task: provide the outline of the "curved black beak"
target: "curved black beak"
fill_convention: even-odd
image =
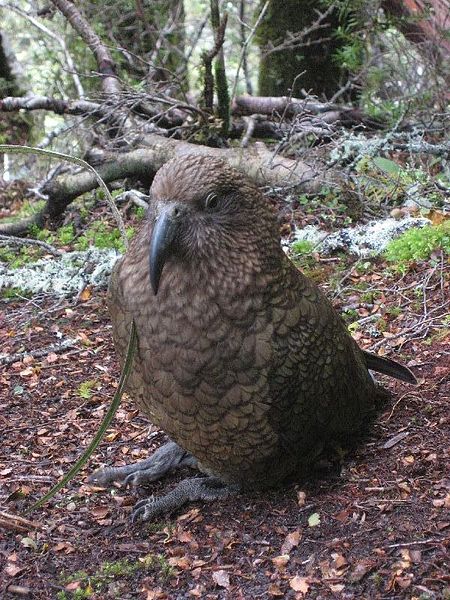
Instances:
[[[158,217],[153,228],[150,243],[149,256],[150,278],[151,285],[155,296],[158,291],[161,276],[165,262],[171,251],[178,227],[180,211],[175,205],[162,211]]]

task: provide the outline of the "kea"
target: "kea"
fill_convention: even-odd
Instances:
[[[136,322],[137,346],[127,391],[142,412],[172,439],[147,459],[130,466],[102,469],[91,476],[90,481],[103,486],[115,481],[137,486],[157,480],[170,471],[186,466],[198,469],[202,475],[185,479],[165,496],[140,500],[136,506],[132,518],[147,520],[162,512],[172,511],[188,501],[216,499],[238,491],[263,490],[306,476],[327,447],[346,447],[367,424],[383,392],[368,370],[377,371],[412,384],[416,381],[409,368],[359,349],[336,310],[315,284],[296,268],[280,246],[279,228],[273,211],[256,186],[243,174],[215,157],[186,155],[172,159],[157,172],[150,191],[150,204],[146,220],[112,273],[108,294],[115,346],[123,365],[132,322]]]

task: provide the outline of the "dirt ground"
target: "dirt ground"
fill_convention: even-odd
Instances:
[[[385,280],[374,270],[364,275],[348,270],[345,290],[334,300],[339,309],[355,305],[359,316],[382,310],[386,326],[383,332],[361,328],[354,333],[361,345],[394,354],[413,369],[420,381],[417,387],[391,381],[385,383],[393,393],[358,451],[344,458],[340,468],[327,469],[319,478],[268,493],[232,497],[212,504],[195,504],[156,523],[131,525],[130,514],[139,492],[120,488],[103,490],[86,485],[86,475],[100,465],[117,465],[141,459],[164,441],[164,435],[140,416],[128,399],[124,399],[111,427],[87,468],[47,505],[28,515],[24,511],[68,470],[93,437],[113,395],[119,376],[103,292],[86,290],[78,302],[41,298],[3,302],[0,320],[0,352],[16,357],[0,367],[0,430],[0,598],[82,598],[107,599],[223,598],[232,599],[281,598],[349,599],[382,598],[450,599],[450,338],[447,329],[437,326],[448,313],[449,284],[448,265],[442,261],[440,267],[419,266],[400,281]],[[371,286],[382,290],[382,299],[368,306],[351,287],[359,277],[367,277]],[[147,495],[170,488],[183,474],[154,485]],[[73,345],[60,352],[53,344],[71,337]],[[425,300],[415,292],[423,288]]]

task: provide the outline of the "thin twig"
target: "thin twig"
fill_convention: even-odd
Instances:
[[[52,255],[57,257],[62,256],[62,252],[48,243],[39,240],[24,238],[20,238],[15,236],[11,236],[0,234],[0,245],[17,246],[34,246],[39,247],[45,250]]]
[[[43,24],[37,19],[14,4],[7,2],[0,3],[0,8],[10,9],[27,20],[40,31],[54,40],[61,46],[67,65],[67,71],[71,74],[75,88],[80,99],[83,99],[85,95],[83,86],[78,76],[74,62],[65,42],[64,38],[58,35]]]
[[[250,33],[244,42],[242,46],[240,58],[237,69],[233,86],[231,97],[231,102],[235,98],[236,92],[240,70],[244,61],[246,58],[247,49],[251,40],[255,34],[266,11],[271,0],[267,0],[261,10],[257,18],[254,26],[251,30]]]
[[[412,546],[419,545],[423,545],[433,543],[437,544],[441,543],[441,540],[430,538],[431,539],[415,541],[407,542],[392,544],[384,546],[386,548],[395,548]]]

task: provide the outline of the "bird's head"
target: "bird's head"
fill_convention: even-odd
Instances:
[[[258,237],[266,245],[271,238],[277,243],[276,223],[272,212],[255,186],[241,173],[215,157],[187,155],[170,160],[156,174],[150,192],[151,200],[149,216],[152,227],[149,256],[151,286],[156,296],[164,266],[170,255],[183,260],[195,257],[200,260],[208,259],[214,253],[240,257],[245,261],[245,251],[256,251]]]

